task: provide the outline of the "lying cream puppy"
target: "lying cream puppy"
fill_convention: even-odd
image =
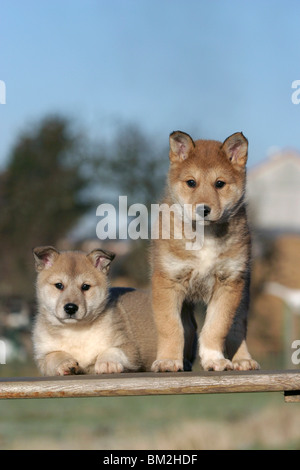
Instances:
[[[37,275],[36,289],[38,305],[38,310],[33,331],[34,356],[41,373],[48,376],[78,374],[119,373],[125,371],[149,371],[156,356],[157,342],[156,330],[152,312],[150,292],[124,288],[110,288],[107,275],[111,263],[115,255],[110,252],[99,249],[94,250],[89,254],[73,251],[59,252],[54,247],[38,247],[33,250]],[[190,370],[196,349],[196,322],[186,322],[185,370]],[[183,307],[183,318],[188,317]]]

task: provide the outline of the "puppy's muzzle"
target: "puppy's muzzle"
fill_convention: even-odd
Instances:
[[[203,219],[207,218],[211,211],[211,208],[207,205],[205,205],[201,204],[200,206],[199,204],[196,210],[197,214]]]
[[[68,317],[73,317],[76,313],[78,310],[78,306],[76,304],[72,303],[67,303],[64,307],[65,312],[70,316]]]

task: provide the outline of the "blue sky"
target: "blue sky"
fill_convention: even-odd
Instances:
[[[94,138],[100,139],[108,133],[111,125],[118,120],[137,123],[163,145],[167,145],[169,132],[179,129],[188,132],[195,138],[208,138],[223,140],[233,132],[242,131],[249,140],[249,167],[263,160],[271,149],[289,147],[300,149],[300,106],[292,103],[292,82],[300,78],[300,2],[296,0],[41,0],[1,0],[0,13],[0,44],[1,56],[0,79],[6,82],[6,105],[0,104],[0,168],[4,165],[10,149],[18,134],[49,113],[60,113],[74,118]]]

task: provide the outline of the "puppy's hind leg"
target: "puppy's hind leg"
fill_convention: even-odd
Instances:
[[[225,349],[227,357],[231,360],[234,370],[251,370],[260,369],[259,364],[254,360],[252,358],[250,354],[246,343],[247,325],[247,321],[249,306],[250,275],[248,275],[245,282],[240,303],[235,313],[232,324],[225,341]]]
[[[181,314],[184,331],[184,359],[183,363],[184,367],[184,371],[191,371],[194,362],[197,355],[198,344],[197,325],[194,314],[195,308],[194,304],[186,301],[184,301],[182,308]]]
[[[247,312],[238,310],[231,328],[226,339],[225,347],[226,349],[226,354],[231,361],[235,370],[253,370],[260,369],[259,365],[251,356],[248,350],[246,342],[247,318]]]
[[[138,368],[131,364],[127,356],[121,348],[113,347],[108,349],[102,353],[98,355],[95,365],[95,374],[103,374],[120,373],[126,370],[134,370]]]

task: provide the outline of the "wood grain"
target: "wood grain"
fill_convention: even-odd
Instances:
[[[284,398],[285,402],[290,403],[300,403],[300,390],[296,390],[298,391],[285,391],[284,394]]]
[[[4,378],[0,379],[0,399],[15,398],[46,398],[69,397],[103,397],[184,394],[232,393],[249,392],[295,392],[300,389],[300,371],[292,370],[285,371],[254,371],[240,372],[236,371],[220,372],[205,372],[195,373],[191,372],[173,373],[130,373],[95,376],[91,375],[56,377],[42,377]]]

